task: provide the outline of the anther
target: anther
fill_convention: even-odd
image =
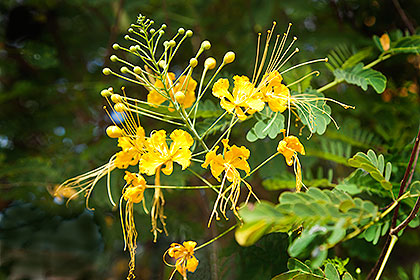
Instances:
[[[191,37],[193,35],[193,31],[189,30],[186,31],[186,36],[189,37]]]
[[[121,129],[117,126],[113,125],[112,126],[108,126],[106,129],[106,134],[111,138],[117,138],[122,137],[123,133]]]
[[[178,34],[183,35],[185,33],[185,29],[183,28],[179,28],[178,30]]]
[[[124,38],[126,40],[130,40],[130,36],[129,35],[125,35]]]
[[[214,69],[216,65],[216,60],[212,57],[210,57],[206,59],[204,64],[205,68],[208,68],[209,70]]]
[[[119,50],[120,48],[120,46],[116,43],[112,45],[112,48],[115,50]]]
[[[180,104],[182,104],[185,99],[185,94],[181,91],[177,91],[179,92],[176,92],[174,96],[176,101]]]
[[[162,24],[161,27],[162,29],[166,29],[167,25],[166,24]]]
[[[111,101],[115,103],[119,103],[122,102],[122,96],[118,94],[112,94],[111,97]]]
[[[130,33],[134,32],[134,29],[133,28],[129,28],[128,31]]]
[[[122,103],[117,103],[114,106],[114,110],[117,112],[123,113],[121,112],[127,111],[127,107]]]
[[[328,57],[327,57],[324,59],[326,63],[327,61],[328,63]]]
[[[298,39],[295,35],[293,38],[294,42],[295,41]]]
[[[296,47],[295,52],[299,52],[300,51],[298,47],[297,49]]]
[[[131,51],[129,52],[135,52],[137,50],[136,47],[137,46],[130,46],[129,50]]]
[[[193,68],[195,68],[197,66],[198,62],[199,61],[195,58],[191,58],[189,62],[189,65]]]
[[[226,64],[232,63],[235,59],[235,53],[231,51],[230,51],[226,53],[223,59],[223,63]]]
[[[110,59],[112,62],[117,62],[118,61],[118,57],[116,55],[112,55],[111,54]]]
[[[155,29],[152,28],[149,30],[150,34],[154,34],[155,33]]]
[[[174,40],[170,40],[169,42],[169,46],[171,47],[175,47],[176,46],[176,42]]]

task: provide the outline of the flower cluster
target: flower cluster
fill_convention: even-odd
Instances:
[[[318,104],[331,100],[322,96],[292,92],[291,86],[318,72],[313,72],[288,85],[284,83],[282,75],[296,67],[325,60],[319,59],[299,64],[281,71],[281,69],[299,49],[289,52],[296,38],[286,47],[290,24],[282,39],[278,35],[270,56],[269,45],[276,23],[268,30],[264,49],[260,51],[261,33],[258,37],[256,61],[252,78],[238,75],[233,76],[233,88],[228,78],[216,78],[222,68],[235,60],[235,53],[228,51],[217,68],[217,60],[211,56],[204,60],[200,80],[195,81],[192,77],[199,65],[198,57],[211,47],[210,42],[204,41],[195,55],[189,61],[180,76],[170,71],[173,58],[186,38],[193,36],[192,31],[180,28],[174,37],[159,44],[165,33],[166,25],[162,25],[157,30],[152,27],[154,22],[140,15],[136,24],[132,24],[125,39],[133,44],[127,48],[117,44],[113,45],[114,50],[125,51],[142,61],[142,65],[138,66],[115,55],[111,55],[111,61],[124,64],[119,73],[107,68],[102,71],[106,75],[114,75],[129,82],[143,86],[149,93],[144,98],[136,99],[127,96],[123,87],[122,94],[115,93],[111,87],[100,92],[110,106],[112,112],[106,111],[114,123],[106,129],[107,136],[118,140],[119,151],[110,157],[109,162],[98,168],[64,182],[56,191],[64,195],[63,190],[69,189],[70,199],[85,191],[88,200],[96,183],[108,174],[107,186],[110,201],[115,207],[109,175],[114,169],[138,168],[136,172],[126,171],[119,203],[122,229],[126,248],[130,254],[129,273],[127,279],[135,278],[135,253],[137,245],[137,234],[133,211],[135,204],[142,203],[145,213],[150,214],[152,231],[155,243],[159,232],[167,233],[164,211],[165,200],[164,196],[165,188],[178,189],[209,189],[214,191],[216,198],[208,224],[209,228],[213,219],[220,220],[220,212],[227,221],[230,209],[240,225],[242,220],[238,212],[242,186],[249,192],[243,201],[245,206],[251,196],[259,201],[251,186],[245,179],[277,155],[283,154],[289,167],[293,164],[296,177],[296,191],[300,191],[303,184],[301,167],[297,154],[305,154],[304,148],[298,138],[289,134],[291,111],[303,121],[312,133],[316,115],[321,112],[331,119],[330,112]],[[249,166],[250,150],[244,146],[229,144],[232,129],[238,122],[250,119],[266,108],[277,114],[289,113],[287,130],[280,130],[285,134],[273,155],[253,169]],[[177,270],[185,280],[188,272],[194,272],[199,264],[193,253],[216,239],[196,248],[196,241],[187,241],[182,244],[173,243],[164,255],[175,259],[173,275]],[[184,170],[188,169],[206,185],[196,187],[182,186],[161,186],[161,175],[172,176],[175,162]],[[208,124],[198,110],[200,102],[208,89],[219,99],[223,113]],[[151,130],[148,135],[139,122],[144,118],[151,118],[176,127],[168,136],[165,130]],[[209,166],[214,179],[208,180],[190,167],[194,161],[201,163],[203,174]],[[150,209],[146,205],[144,197],[149,188],[154,192]],[[148,181],[154,180],[154,184],[148,185],[144,176],[149,176]],[[221,133],[217,140],[210,136],[217,133]],[[220,141],[224,150],[218,153]],[[203,130],[198,124],[209,126]],[[205,78],[211,72],[211,78]]]

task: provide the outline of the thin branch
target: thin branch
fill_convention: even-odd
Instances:
[[[410,222],[415,218],[420,208],[420,197],[418,197],[416,202],[411,212],[407,218],[400,224],[396,227],[390,231],[391,236],[392,235],[396,235],[402,230],[406,227],[407,227]]]
[[[401,17],[405,24],[409,30],[411,34],[412,35],[416,33],[415,29],[413,25],[408,18],[405,12],[400,5],[398,1],[399,0],[392,0],[393,3]]]
[[[400,198],[407,186],[411,181],[412,176],[409,177],[413,167],[415,169],[416,165],[415,158],[417,159],[416,153],[418,154],[420,138],[420,127],[416,139],[410,158],[409,162],[407,167],[402,181],[400,187],[398,198]],[[373,279],[378,272],[382,263],[387,252],[387,248],[391,245],[391,235],[388,235],[386,242],[376,263],[365,280],[369,280]],[[395,208],[390,229],[390,234],[394,230],[398,215],[399,203]]]

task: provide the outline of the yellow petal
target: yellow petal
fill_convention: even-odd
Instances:
[[[221,98],[223,97],[228,98],[232,98],[232,96],[229,92],[228,90],[229,86],[229,81],[226,79],[221,78],[215,83],[214,84],[212,90],[213,95],[216,97]]]

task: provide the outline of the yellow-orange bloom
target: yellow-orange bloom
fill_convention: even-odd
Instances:
[[[283,78],[277,70],[271,72],[264,75],[262,81],[260,85],[263,96],[263,100],[268,103],[270,109],[274,112],[278,112],[282,113],[287,109],[290,96],[290,92],[288,88],[282,83]]]
[[[221,107],[231,114],[235,114],[241,120],[245,120],[247,116],[246,114],[252,114],[257,111],[261,111],[264,107],[264,103],[261,99],[261,95],[259,91],[255,89],[254,84],[250,82],[248,77],[244,76],[234,76],[234,87],[232,93],[229,92],[229,80],[221,78],[213,85],[212,91],[213,95],[219,98]]]
[[[187,168],[190,164],[191,152],[189,149],[193,144],[194,141],[190,134],[180,129],[175,129],[170,135],[172,142],[169,148],[166,142],[166,132],[163,130],[155,131],[145,143],[145,153],[140,160],[140,171],[148,175],[154,175],[159,167],[165,175],[170,175],[173,170],[173,161],[181,165],[183,170]]]
[[[218,146],[213,150],[207,153],[205,161],[202,165],[203,168],[207,168],[210,164],[210,169],[212,174],[219,182],[221,181],[220,176],[223,171],[225,172],[219,192],[219,194],[215,202],[213,210],[209,220],[209,226],[214,214],[218,221],[219,217],[216,208],[221,200],[219,207],[220,211],[227,220],[225,213],[229,200],[231,203],[231,209],[238,218],[239,216],[236,206],[240,195],[240,185],[241,181],[245,183],[249,191],[249,194],[246,201],[247,201],[252,193],[256,197],[253,193],[250,185],[246,181],[242,180],[238,170],[242,170],[249,174],[250,168],[247,160],[250,155],[250,151],[243,146],[239,147],[235,145],[229,147],[228,139],[224,139],[222,142],[224,146],[223,154],[216,154]],[[225,179],[232,183],[230,186],[224,189]]]
[[[136,129],[135,135],[127,135],[118,138],[118,145],[123,150],[115,154],[115,159],[114,163],[117,168],[121,169],[125,169],[130,165],[134,166],[138,163],[143,152],[145,139],[145,133],[144,129],[139,125]]]
[[[294,170],[296,177],[296,191],[299,192],[303,184],[302,179],[301,166],[297,154],[298,153],[305,155],[305,151],[303,146],[299,140],[296,136],[288,136],[279,142],[277,149],[278,152],[284,155],[287,165],[291,166],[294,162]]]
[[[187,272],[194,272],[198,266],[199,262],[194,255],[194,249],[197,244],[195,241],[185,241],[182,245],[177,243],[172,243],[166,253],[171,257],[176,259],[175,265],[175,269],[182,275],[184,280],[187,279]]]
[[[300,142],[298,138],[295,136],[288,136],[279,142],[277,149],[278,152],[284,155],[287,164],[290,166],[293,164],[294,160],[297,156],[298,151],[301,155],[305,155],[305,151],[303,146]]]
[[[136,230],[133,212],[133,207],[134,203],[139,203],[143,200],[144,196],[144,192],[146,188],[146,181],[141,175],[133,173],[126,171],[126,175],[124,177],[125,182],[126,180],[126,185],[123,190],[123,194],[120,201],[120,214],[121,222],[125,244],[125,250],[127,247],[130,254],[129,273],[126,279],[134,279],[135,277],[134,273],[135,267],[135,257],[137,245],[137,237],[138,235]],[[126,200],[125,213],[123,213],[123,200]],[[145,207],[144,200],[143,202],[143,207]]]
[[[157,90],[154,89],[150,90],[146,100],[153,106],[159,105],[169,99],[163,95],[169,89],[169,95],[172,101],[175,101],[175,96],[178,92],[182,92],[185,96],[185,97],[181,99],[177,99],[176,101],[185,108],[188,108],[192,106],[196,98],[195,95],[195,90],[198,83],[192,78],[187,79],[187,76],[184,75],[179,78],[175,85],[172,84],[175,82],[175,74],[170,72],[167,74],[167,78],[164,85],[161,80],[156,80],[154,86]],[[173,107],[172,103],[168,107]],[[157,92],[158,89],[161,93]]]

